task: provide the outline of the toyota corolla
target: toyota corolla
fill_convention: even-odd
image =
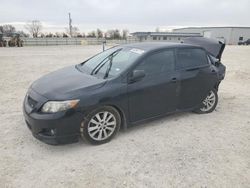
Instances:
[[[34,136],[36,138],[49,144],[62,144],[76,142],[81,137],[93,144],[100,144],[108,142],[114,137],[121,127],[126,128],[140,122],[163,116],[167,114],[184,111],[193,111],[200,114],[212,112],[216,107],[218,100],[218,88],[225,75],[225,67],[220,60],[225,45],[220,42],[198,37],[186,39],[183,43],[144,43],[120,45],[109,49],[81,63],[74,66],[70,66],[44,76],[33,83],[30,87],[24,99],[23,108],[26,123]]]

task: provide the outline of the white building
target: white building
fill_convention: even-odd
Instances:
[[[247,41],[245,40],[250,39],[250,27],[189,27],[185,28],[181,28],[172,30],[177,33],[199,33],[203,36],[205,37],[217,39],[222,40],[227,44],[234,45],[238,44],[238,42],[243,41]]]
[[[131,34],[135,40],[142,42],[151,41],[157,41],[174,42],[181,42],[182,39],[188,37],[198,37],[203,36],[199,33],[190,33],[184,32],[186,33],[174,32],[134,32],[136,33],[131,33]]]

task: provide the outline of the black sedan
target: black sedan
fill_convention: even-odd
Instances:
[[[62,144],[76,142],[81,137],[93,144],[101,144],[110,141],[115,135],[121,127],[126,128],[134,124],[171,113],[183,111],[193,111],[200,114],[212,112],[216,107],[218,100],[217,94],[219,85],[225,74],[225,66],[219,61],[225,45],[216,41],[212,41],[202,38],[191,38],[179,44],[171,43],[144,43],[120,45],[109,49],[93,57],[78,65],[67,67],[47,75],[34,82],[29,89],[23,103],[23,110],[26,122],[33,135],[37,138],[49,144]]]

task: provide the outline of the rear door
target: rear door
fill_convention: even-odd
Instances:
[[[180,77],[180,91],[179,96],[178,109],[189,109],[201,104],[202,101],[217,82],[217,73],[209,63],[206,51],[200,48],[176,48],[176,68],[179,73]]]
[[[146,57],[134,70],[145,70],[145,77],[140,81],[128,84],[129,108],[130,117],[130,121],[133,122],[157,116],[163,114],[167,112],[175,111],[177,106],[177,91],[176,93],[178,82],[176,81],[175,62],[175,54],[174,50],[162,50],[164,51],[155,52]]]

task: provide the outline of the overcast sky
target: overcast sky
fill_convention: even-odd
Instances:
[[[19,29],[23,29],[24,23],[30,20],[39,20],[43,22],[45,32],[51,31],[53,32],[57,30],[64,31],[68,23],[68,12],[71,12],[73,22],[73,26],[77,26],[82,32],[86,32],[99,28],[104,30],[116,28],[121,29],[126,28],[130,31],[154,31],[156,27],[163,29],[167,29],[175,27],[188,26],[250,26],[250,0],[0,0],[0,24],[8,23],[12,23]]]

